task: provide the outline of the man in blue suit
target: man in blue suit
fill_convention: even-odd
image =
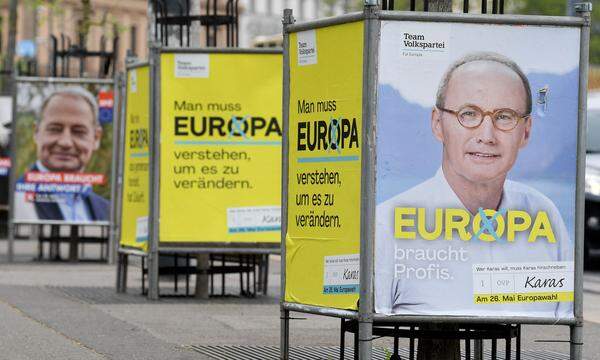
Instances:
[[[36,145],[37,162],[30,167],[30,172],[49,173],[83,173],[91,159],[94,152],[99,148],[102,135],[102,128],[98,120],[98,108],[95,97],[85,89],[78,87],[69,87],[52,92],[42,103],[41,115],[34,128],[34,141]],[[109,201],[92,191],[91,185],[82,185],[78,192],[36,192],[33,198],[25,192],[17,191],[15,199],[15,220],[60,220],[78,222],[105,221],[109,220]]]

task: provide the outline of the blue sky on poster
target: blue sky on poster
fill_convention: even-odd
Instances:
[[[578,67],[579,57],[579,29],[547,26],[493,25],[450,23],[435,23],[384,21],[381,28],[380,65],[379,83],[390,85],[397,90],[404,99],[410,102],[429,107],[433,105],[438,83],[449,64],[464,54],[475,51],[493,51],[507,56],[516,62],[527,73],[566,74]],[[443,50],[425,51],[410,51],[412,56],[408,56],[404,42],[408,37],[404,34],[422,36],[426,39],[417,42],[442,42],[446,45]]]

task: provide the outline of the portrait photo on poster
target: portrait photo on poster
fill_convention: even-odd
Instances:
[[[520,316],[546,318],[573,318],[575,211],[579,66],[579,32],[578,28],[447,23],[389,22],[383,21],[381,31],[378,93],[375,276],[375,311],[384,314],[471,316]]]
[[[15,222],[37,222],[52,221],[70,223],[95,223],[108,221],[110,210],[110,170],[112,154],[113,96],[112,86],[97,84],[82,85],[47,83],[26,83],[18,83],[17,92],[15,164],[16,177],[13,218]]]
[[[12,129],[13,107],[13,100],[12,96],[0,96],[0,206],[9,206],[9,180],[11,164],[10,151],[11,133]]]

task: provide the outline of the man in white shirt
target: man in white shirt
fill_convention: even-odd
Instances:
[[[474,53],[463,57],[450,66],[440,84],[431,117],[432,134],[443,144],[442,166],[432,178],[378,205],[377,212],[375,267],[375,310],[381,313],[434,315],[572,317],[573,275],[573,247],[561,215],[551,200],[533,188],[506,179],[516,160],[519,150],[527,145],[532,129],[532,105],[530,85],[522,70],[511,60],[496,53]]]

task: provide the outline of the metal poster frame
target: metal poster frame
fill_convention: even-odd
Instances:
[[[121,91],[121,110],[119,122],[118,136],[119,142],[119,147],[115,149],[116,155],[115,153],[117,172],[115,186],[115,204],[114,213],[116,225],[115,226],[115,239],[118,252],[129,251],[141,251],[138,249],[126,247],[122,247],[120,244],[121,236],[121,230],[120,217],[122,212],[123,198],[123,183],[125,147],[125,140],[127,124],[126,118],[127,100],[126,94],[128,83],[128,77],[130,71],[141,67],[148,66],[148,62],[142,61],[133,61],[126,63],[125,71],[122,76]]]
[[[252,48],[248,49],[240,48],[180,48],[164,47],[158,42],[152,42],[150,46],[149,64],[150,68],[150,94],[152,100],[150,104],[150,190],[149,235],[148,268],[148,298],[154,300],[159,299],[159,291],[158,260],[159,254],[211,254],[215,253],[224,254],[280,254],[280,243],[271,243],[201,242],[173,242],[165,243],[159,238],[160,222],[160,186],[161,178],[160,169],[161,155],[160,151],[161,117],[161,54],[175,53],[198,54],[281,54],[282,50],[272,49]]]
[[[108,247],[109,257],[107,260],[110,261],[111,245],[111,223],[110,219],[112,216],[113,199],[111,197],[110,217],[108,221],[83,222],[77,221],[42,220],[34,221],[14,221],[14,196],[17,179],[16,171],[12,171],[13,166],[11,165],[11,169],[9,183],[9,207],[8,230],[8,249],[7,253],[8,263],[13,262],[14,256],[15,225],[48,225],[73,226],[108,227],[109,231]],[[118,80],[117,76],[108,79],[94,78],[68,78],[46,77],[30,77],[14,76],[13,99],[13,131],[16,127],[17,109],[17,93],[18,84],[23,83],[67,84],[80,84],[113,85],[113,129],[119,125],[116,122],[118,118],[118,107],[114,105],[118,103]],[[12,164],[16,164],[16,139],[13,132],[11,133],[10,146],[10,156]],[[113,179],[112,177],[115,169],[111,168],[111,182],[110,186],[112,195]],[[113,148],[117,140],[113,138]]]
[[[131,255],[145,257],[147,253],[139,249],[121,245],[122,231],[121,219],[123,202],[123,187],[124,181],[123,177],[124,171],[125,144],[127,123],[126,115],[127,103],[127,93],[129,73],[132,70],[150,65],[147,61],[137,61],[134,59],[126,59],[125,71],[121,77],[122,81],[120,85],[121,97],[121,109],[118,133],[118,138],[119,146],[115,150],[116,154],[117,174],[115,180],[116,193],[115,198],[114,217],[115,221],[114,230],[114,244],[117,254],[117,271],[116,286],[117,292],[126,292],[127,284],[128,256]]]
[[[372,354],[372,321],[394,323],[402,322],[419,323],[453,323],[488,324],[501,323],[555,325],[570,325],[570,351],[571,359],[581,360],[583,340],[582,328],[583,324],[583,243],[585,147],[586,108],[590,31],[591,3],[576,4],[577,17],[510,15],[491,15],[390,11],[380,11],[375,1],[365,1],[365,12],[295,24],[291,9],[284,10],[283,24],[284,67],[283,82],[283,120],[284,136],[282,144],[283,160],[282,194],[281,307],[280,359],[289,359],[289,311],[359,320],[359,359],[370,359]],[[382,20],[518,25],[541,25],[580,28],[579,98],[577,135],[578,141],[576,191],[574,318],[565,319],[522,317],[420,316],[375,314],[373,303],[374,250],[375,228],[376,131],[377,111],[378,50],[380,35],[380,25]],[[361,195],[360,280],[359,310],[355,311],[285,302],[287,212],[289,157],[289,122],[290,76],[289,35],[296,32],[349,23],[364,20],[363,117]]]
[[[125,97],[123,92],[125,79],[124,78],[124,73],[120,72],[115,75],[116,77],[115,83],[116,83],[114,92],[117,106],[117,115],[113,117],[113,149],[112,158],[111,177],[113,180],[111,184],[111,199],[115,199],[111,203],[110,214],[109,249],[108,260],[109,264],[114,264],[119,245],[117,241],[120,228],[120,222],[118,222],[120,212],[118,198],[121,182],[121,157],[119,156],[123,144],[121,143],[124,138],[121,135],[121,129],[124,118],[124,113],[125,109],[123,100]]]

